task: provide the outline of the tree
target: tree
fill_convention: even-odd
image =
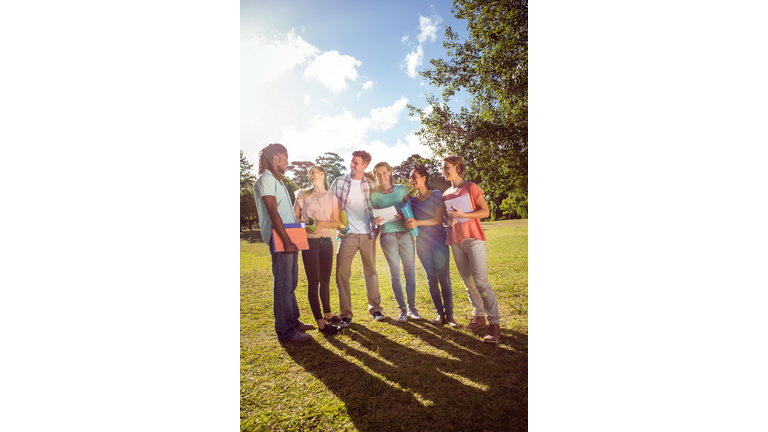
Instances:
[[[316,158],[316,165],[322,167],[325,171],[327,180],[329,185],[338,177],[345,174],[346,167],[344,164],[344,159],[337,154],[332,152],[325,152],[324,154]]]
[[[407,179],[401,179],[396,181],[395,180],[394,184],[399,184],[404,186],[407,188],[408,192],[411,197],[415,197],[418,193],[411,185],[409,180]]]
[[[293,204],[294,203],[296,198],[295,193],[299,188],[295,183],[284,174],[281,174],[281,179],[285,185],[288,191],[290,199],[291,199],[291,204]]]
[[[513,194],[508,197],[504,199],[500,207],[504,214],[509,214],[513,216],[513,218],[517,218],[528,219],[528,205],[527,198],[521,195]]]
[[[249,230],[252,230],[252,226],[254,222],[258,222],[258,213],[254,195],[252,189],[241,189],[240,194],[240,223],[241,227],[247,225]]]
[[[252,186],[256,178],[251,171],[253,164],[250,164],[244,156],[242,149],[240,152],[240,227],[247,224],[250,231],[254,222],[258,221],[258,214],[254,196],[252,190]]]
[[[393,178],[395,183],[402,184],[403,180],[407,181],[412,170],[418,166],[422,166],[426,168],[429,174],[429,186],[434,190],[439,190],[443,193],[450,186],[450,182],[446,181],[442,175],[441,169],[435,160],[424,158],[417,154],[414,154],[405,161],[396,167],[393,167]]]
[[[310,186],[311,182],[309,180],[309,169],[316,164],[310,161],[294,161],[286,167],[286,174],[291,172],[292,176],[292,182],[300,189],[306,188]]]
[[[253,164],[248,163],[247,159],[246,159],[242,150],[240,152],[240,188],[250,188],[255,180],[256,178],[251,171]]]
[[[429,60],[433,68],[420,72],[425,81],[442,89],[442,101],[432,94],[426,96],[432,110],[427,111],[408,105],[410,116],[420,116],[422,128],[415,134],[438,155],[457,154],[463,158],[467,167],[465,178],[475,178],[483,190],[493,214],[506,194],[515,194],[527,198],[527,137],[527,23],[528,0],[454,0],[452,12],[457,19],[467,19],[468,39],[463,42],[447,25],[444,45],[450,58]],[[458,90],[464,90],[471,95],[469,108],[463,106],[457,114],[447,104]]]

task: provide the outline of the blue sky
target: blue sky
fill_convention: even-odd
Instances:
[[[429,156],[433,151],[421,144],[414,134],[420,127],[420,122],[408,116],[407,102],[423,109],[427,106],[425,92],[439,93],[439,89],[427,86],[417,72],[430,67],[429,58],[446,58],[444,46],[445,24],[464,37],[467,23],[455,19],[451,13],[452,2],[395,1],[391,2],[312,1],[272,2],[244,0],[240,2],[240,86],[241,148],[250,162],[257,162],[259,150],[269,143],[280,142],[288,148],[290,160],[313,160],[325,151],[337,152],[349,163],[349,153],[360,148],[369,151],[373,158],[372,164],[382,160],[396,166],[413,153]],[[458,94],[453,102],[461,105],[463,94]]]

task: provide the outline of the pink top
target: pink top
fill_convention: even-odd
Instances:
[[[466,238],[473,238],[485,241],[486,239],[479,219],[472,219],[463,223],[459,223],[447,228],[446,244],[457,244]],[[479,198],[483,196],[482,190],[474,183],[467,181],[459,188],[450,187],[442,194],[445,201],[457,198],[468,193],[472,204],[473,211],[479,208],[477,204]]]
[[[322,196],[318,197],[313,193],[296,199],[294,206],[294,210],[299,209],[301,215],[298,221],[308,224],[308,216],[312,217],[317,221],[331,221],[331,215],[334,213],[338,214],[338,201],[333,194],[327,192]],[[313,233],[307,232],[307,238],[335,237],[335,230],[328,228],[322,229],[318,229]]]

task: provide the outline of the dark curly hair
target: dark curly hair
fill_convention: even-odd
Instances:
[[[421,176],[425,178],[425,185],[428,191],[432,189],[429,183],[429,178],[430,176],[428,171],[426,167],[422,166],[418,166],[412,170],[412,173],[417,173]]]
[[[274,165],[273,159],[275,155],[284,154],[288,153],[286,148],[282,144],[276,143],[272,143],[261,150],[259,154],[259,163],[258,172],[259,176],[264,170],[269,170],[278,181],[282,184],[281,176]]]

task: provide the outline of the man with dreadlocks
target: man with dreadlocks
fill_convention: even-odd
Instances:
[[[272,248],[272,226],[283,241],[285,251],[271,254],[273,278],[273,296],[276,334],[280,342],[302,342],[312,338],[308,335],[298,332],[315,328],[299,321],[300,314],[295,295],[295,290],[298,284],[298,249],[288,236],[283,223],[297,223],[288,191],[281,178],[288,163],[288,151],[282,144],[274,143],[262,149],[259,155],[258,177],[253,187],[256,200],[260,229],[264,242]]]

